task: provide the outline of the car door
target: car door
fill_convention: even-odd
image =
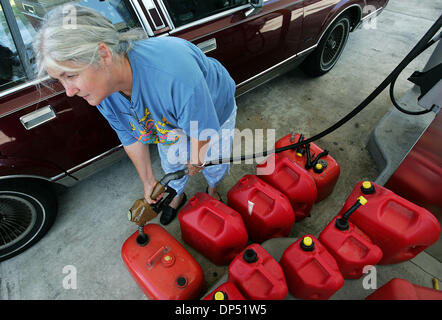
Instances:
[[[40,176],[54,181],[68,173],[75,178],[75,171],[91,160],[116,148],[120,143],[115,133],[95,107],[90,106],[86,101],[78,97],[68,98],[61,84],[47,79],[41,82],[35,80],[35,61],[32,50],[32,39],[44,14],[54,6],[69,2],[65,0],[59,1],[20,0],[2,1],[0,33],[2,48],[1,59],[8,62],[8,66],[4,63],[1,71],[2,81],[0,85],[0,153],[3,160],[0,161],[0,176],[17,175]],[[118,29],[123,29],[140,26],[129,2],[121,0],[105,1],[86,1],[76,1],[83,5],[93,7],[109,17]]]
[[[239,88],[259,74],[263,73],[284,61],[296,55],[302,30],[303,8],[303,0],[268,0],[263,2],[262,10],[253,11],[249,0],[143,0],[142,3],[145,7],[156,8],[163,20],[163,26],[153,31],[158,35],[166,34],[183,38],[192,42],[202,49],[208,56],[216,58],[227,68]],[[152,24],[155,29],[155,23]]]

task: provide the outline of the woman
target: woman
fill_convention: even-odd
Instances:
[[[236,115],[236,106],[234,96],[236,85],[226,70],[217,60],[207,57],[193,44],[182,39],[171,37],[147,38],[142,30],[136,29],[120,34],[108,19],[95,10],[74,5],[69,11],[75,17],[68,19],[62,6],[48,13],[34,40],[34,47],[40,77],[46,73],[60,81],[69,96],[82,96],[91,106],[96,106],[118,135],[144,186],[144,196],[148,203],[154,203],[159,200],[149,198],[157,181],[152,168],[148,144],[157,144],[163,170],[168,173],[188,168],[191,176],[202,170],[208,184],[207,193],[220,200],[216,187],[229,169],[229,164],[221,164],[204,168],[204,161],[218,159],[221,149],[223,155],[230,154]],[[183,190],[190,176],[186,176],[181,179],[173,181],[168,185],[177,191],[177,195],[163,211],[160,220],[162,224],[170,223],[186,200]],[[220,139],[220,132],[230,132]],[[209,138],[207,131],[213,133]]]

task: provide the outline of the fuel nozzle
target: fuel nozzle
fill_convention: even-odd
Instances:
[[[181,179],[183,177],[187,174],[188,174],[188,170],[187,168],[185,169],[167,174],[156,184],[153,191],[152,192],[151,199],[155,199],[166,190],[167,186],[168,185],[170,181],[175,180]]]
[[[129,210],[127,216],[129,221],[133,222],[139,226],[139,227],[143,227],[149,220],[151,220],[157,216],[158,214],[154,209],[145,199],[146,198],[142,198],[135,201],[135,202]]]
[[[145,198],[140,199],[136,200],[128,212],[128,220],[137,224],[140,229],[149,221],[156,217],[161,210],[162,206],[170,203],[170,202],[176,194],[175,190],[166,187],[171,180],[179,179],[188,173],[188,169],[184,169],[176,172],[170,173],[166,175],[155,185],[151,195],[151,199],[156,199],[163,193],[167,191],[170,192],[168,196],[153,204],[148,203]]]
[[[358,209],[361,205],[365,205],[368,201],[362,196],[360,196],[352,207],[346,211],[342,217],[337,219],[335,224],[336,228],[342,231],[348,230],[349,228],[348,220],[351,214]]]

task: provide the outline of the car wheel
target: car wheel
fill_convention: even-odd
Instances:
[[[315,51],[312,52],[300,66],[304,72],[311,76],[320,76],[330,71],[335,65],[339,59],[344,49],[347,42],[350,30],[350,19],[346,14],[336,20],[330,27],[324,35]]]
[[[48,188],[44,185],[33,182],[20,183],[15,181],[9,182],[0,184],[0,261],[8,259],[20,253],[33,245],[40,240],[53,224],[57,211],[57,202],[55,194]]]

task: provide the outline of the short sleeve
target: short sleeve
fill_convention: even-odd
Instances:
[[[132,144],[136,142],[138,140],[133,136],[132,136],[116,117],[113,111],[108,108],[107,108],[101,104],[100,103],[97,107],[101,114],[105,117],[112,129],[116,132],[119,139],[123,145],[123,146],[127,146]]]
[[[211,134],[211,132],[218,132],[220,128],[219,120],[217,114],[207,83],[202,79],[195,87],[186,102],[177,108],[177,125],[189,136],[199,140],[206,140]]]

